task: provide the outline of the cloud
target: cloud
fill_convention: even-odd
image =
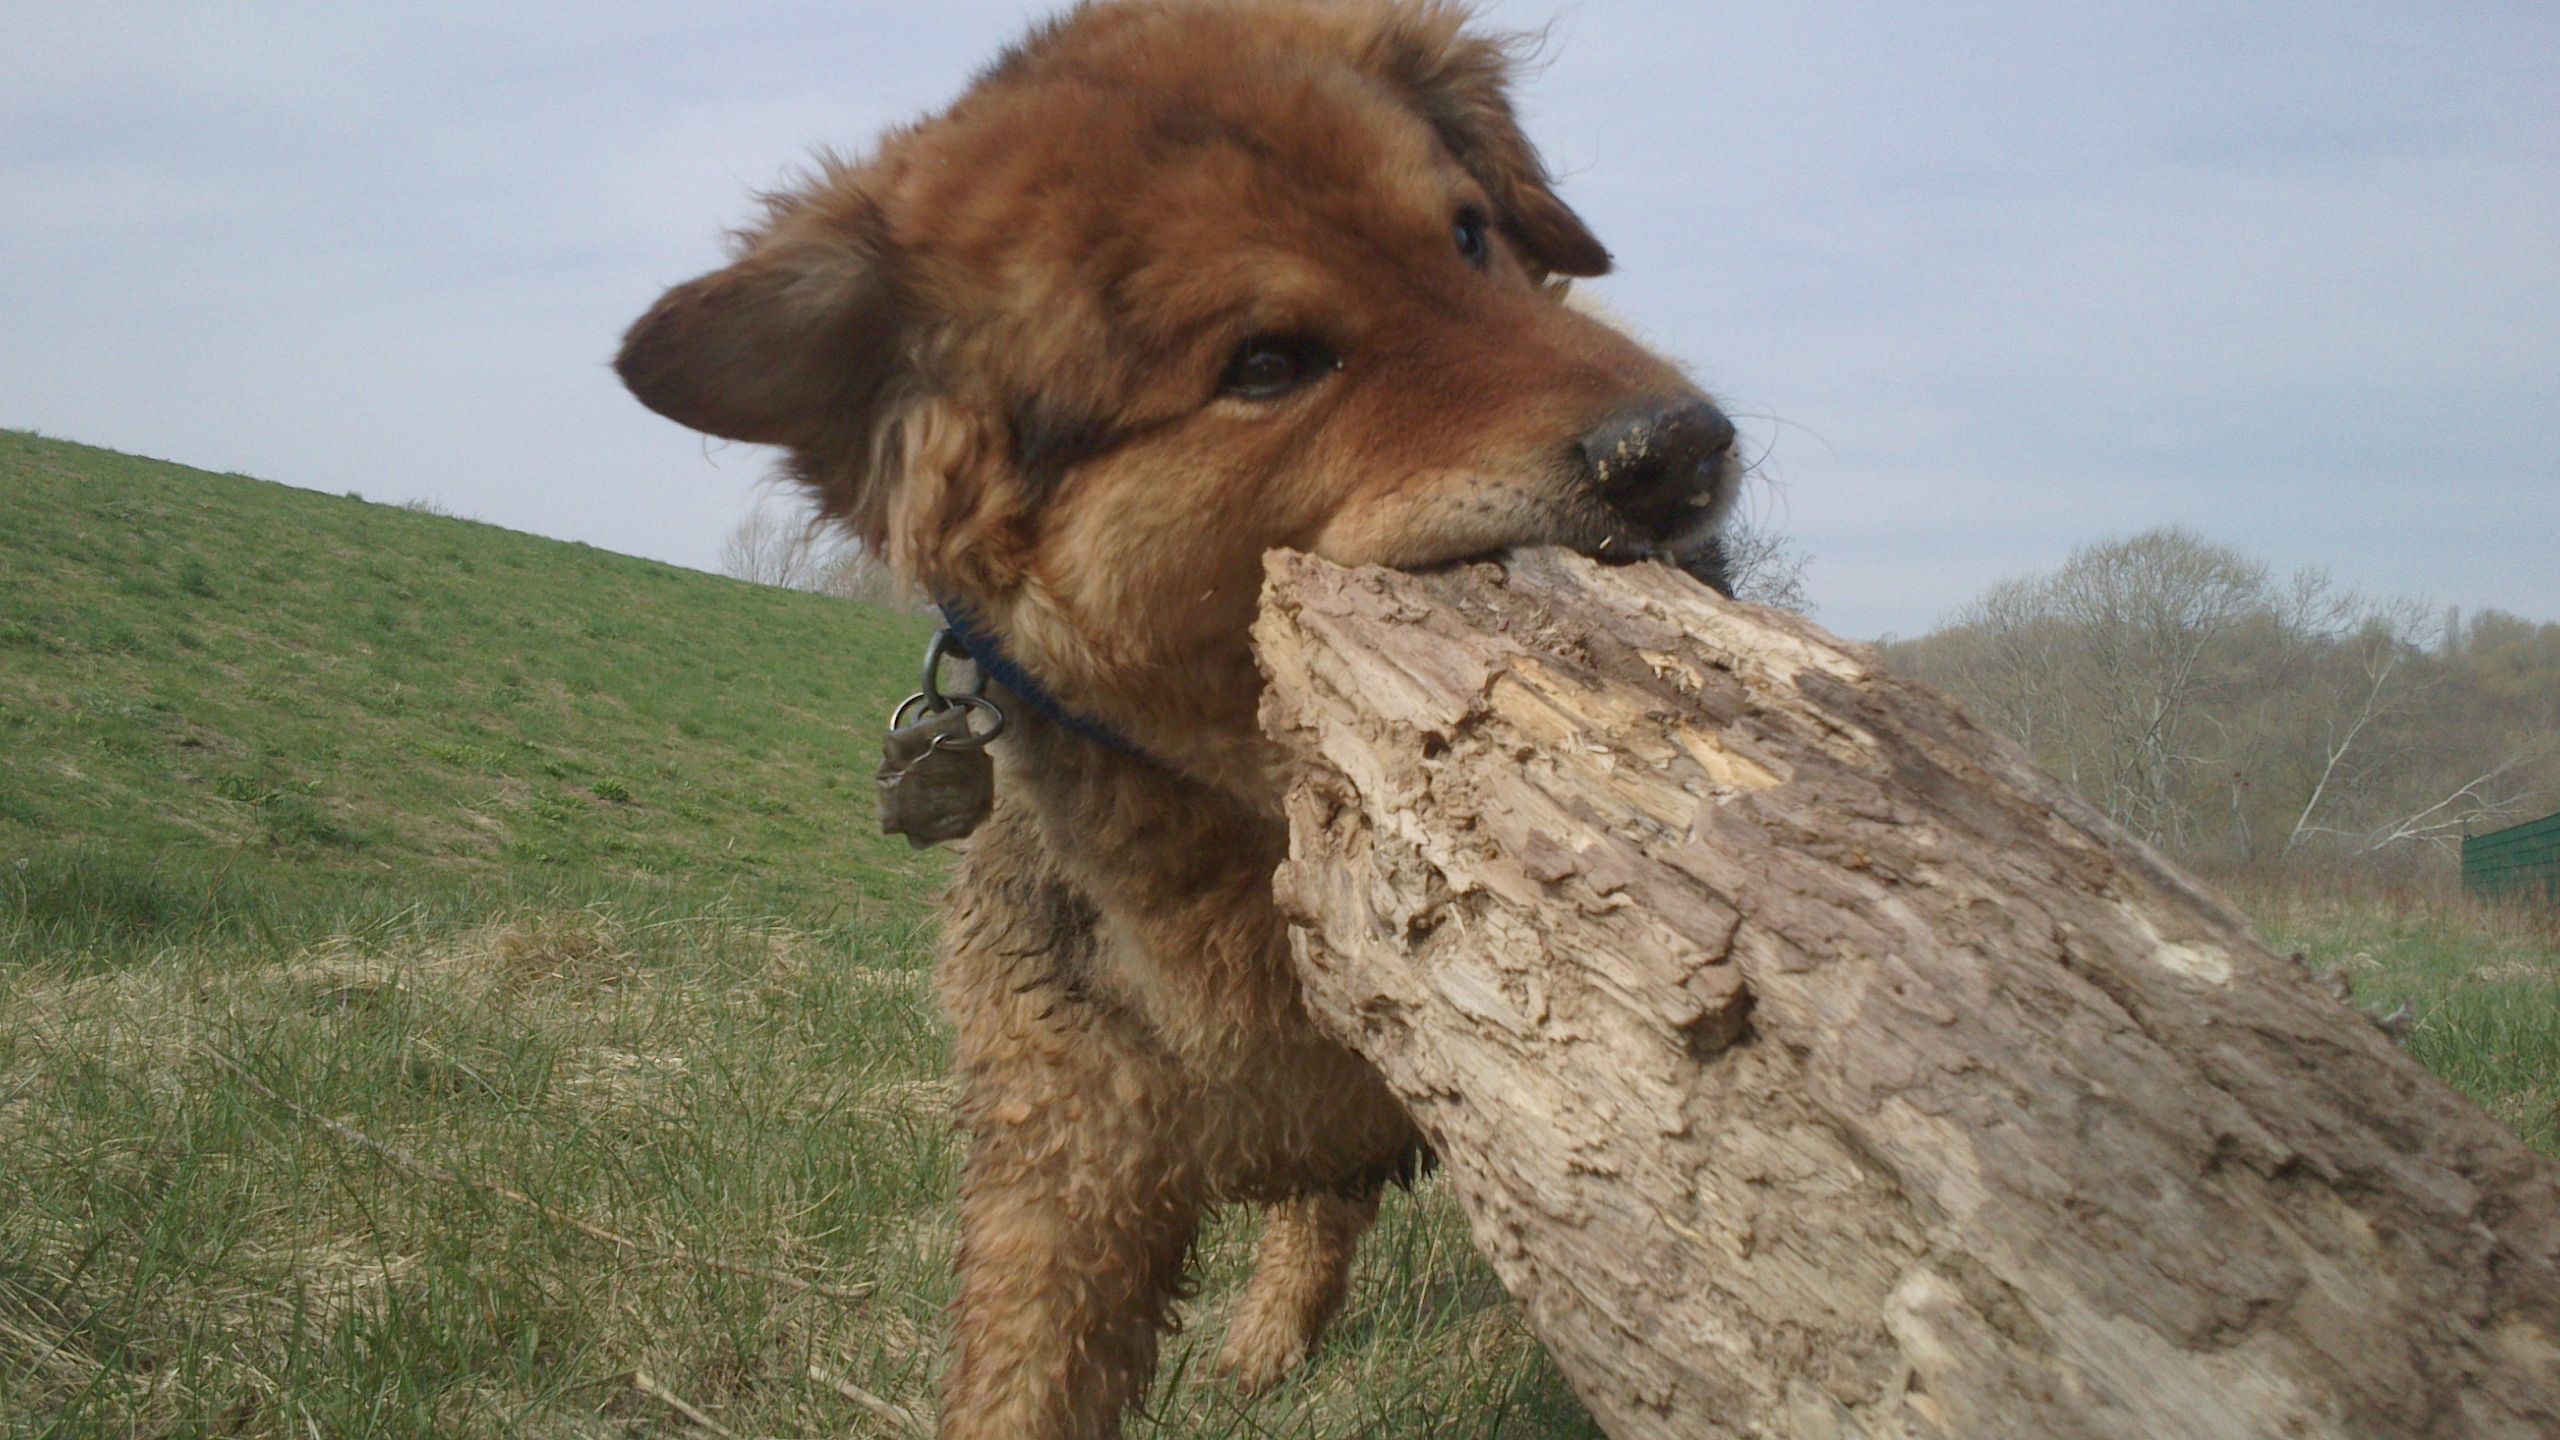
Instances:
[[[1505,0],[1496,23],[1554,28],[1526,98],[1534,129],[1623,264],[1610,298],[1755,420],[1829,622],[1852,633],[1915,632],[1998,576],[2058,561],[2073,545],[2171,520],[2380,589],[2560,616],[2560,568],[2549,563],[2560,368],[2560,107],[2547,71],[2560,20],[2535,7],[2169,4],[1714,7],[1626,0],[1564,8]],[[718,262],[721,229],[817,144],[854,146],[941,103],[1041,6],[973,0],[922,6],[644,4],[21,8],[0,65],[0,422],[386,500],[422,496],[499,522],[704,566],[766,468],[751,448],[707,446],[631,405],[603,367],[620,330],[664,286]]]

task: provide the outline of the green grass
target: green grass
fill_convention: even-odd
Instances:
[[[927,1416],[939,1363],[958,1150],[948,1119],[947,1040],[928,997],[927,905],[941,862],[876,837],[868,784],[880,714],[912,682],[921,622],[425,514],[0,432],[0,1436],[669,1436],[701,1433],[632,1378],[641,1371],[739,1436],[899,1434],[810,1368]],[[1205,1375],[1253,1238],[1250,1217],[1221,1217],[1141,1437],[1525,1437],[1595,1433],[1480,1262],[1444,1183],[1391,1198],[1332,1343],[1303,1379],[1248,1405]],[[874,1287],[855,1302],[809,1286]]]
[[[678,914],[724,905],[838,923],[911,914],[939,871],[874,831],[868,795],[878,717],[910,681],[921,620],[752,586],[479,524],[0,432],[0,859],[0,954],[112,966],[158,937],[255,935],[301,941],[420,908],[457,919],[521,901],[615,902]]]
[[[2379,1014],[2408,1010],[2407,1048],[2427,1068],[2470,1096],[2541,1152],[2560,1158],[2560,914],[2534,907],[2484,904],[2443,888],[2387,887],[2326,877],[2256,877],[2232,882],[2231,894],[2256,920],[2269,944],[2281,952],[2299,952],[2313,969],[2343,974],[2358,1003]]]
[[[629,926],[603,915],[522,914],[457,934],[398,929],[262,959],[252,948],[189,947],[110,974],[9,984],[0,1037],[0,1354],[0,1430],[45,1435],[471,1436],[685,1434],[673,1412],[634,1387],[642,1370],[740,1435],[880,1434],[859,1408],[809,1376],[812,1363],[910,1410],[931,1414],[958,1155],[921,959],[878,955],[769,922],[712,920]],[[1251,1233],[1232,1216],[1207,1246],[1194,1328],[1175,1341],[1147,1436],[1534,1436],[1591,1433],[1490,1277],[1472,1257],[1445,1186],[1397,1198],[1364,1253],[1358,1297],[1321,1365],[1290,1389],[1250,1407],[1205,1376],[1219,1312],[1241,1281]],[[443,1172],[513,1188],[541,1205],[642,1242],[842,1287],[877,1286],[860,1302],[616,1247],[518,1203],[353,1145],[313,1117],[334,1119]],[[231,1059],[291,1106],[239,1079]]]

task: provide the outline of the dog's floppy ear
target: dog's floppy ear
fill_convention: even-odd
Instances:
[[[878,423],[903,361],[901,304],[882,243],[877,210],[863,204],[785,213],[733,265],[670,290],[627,332],[615,366],[626,387],[648,408],[682,424],[720,437],[809,451],[860,443]]]
[[[1557,193],[1543,163],[1521,129],[1507,92],[1515,43],[1463,30],[1463,13],[1455,6],[1434,3],[1396,9],[1375,43],[1372,59],[1383,79],[1407,97],[1459,163],[1489,190],[1499,227],[1536,264],[1555,276],[1588,277],[1608,273],[1612,262],[1608,251]]]

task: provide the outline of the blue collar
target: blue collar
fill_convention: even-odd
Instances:
[[[1131,740],[1095,719],[1070,711],[1040,683],[1007,656],[994,636],[961,600],[947,598],[936,601],[948,632],[985,677],[998,682],[1030,708],[1072,734],[1118,753],[1161,765]]]

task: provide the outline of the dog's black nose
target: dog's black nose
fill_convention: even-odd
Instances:
[[[1646,532],[1667,538],[1690,528],[1700,511],[1713,506],[1737,432],[1730,419],[1709,402],[1685,398],[1649,403],[1611,417],[1576,443],[1594,484],[1610,506]]]

